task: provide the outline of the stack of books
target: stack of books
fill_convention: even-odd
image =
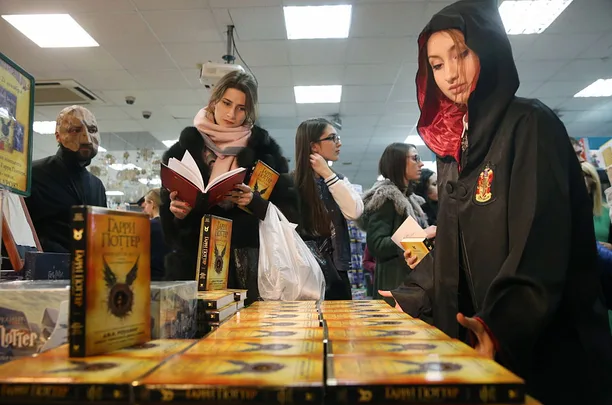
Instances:
[[[247,290],[239,290],[225,289],[227,290],[203,291],[197,292],[197,301],[196,336],[201,337],[214,330],[229,319],[244,307],[247,296]]]

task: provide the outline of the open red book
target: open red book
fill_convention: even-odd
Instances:
[[[217,177],[204,188],[204,182],[198,167],[192,156],[186,151],[182,161],[171,157],[167,165],[162,163],[160,174],[162,186],[171,192],[177,191],[179,199],[188,203],[192,208],[196,205],[198,197],[198,193],[203,193],[208,195],[208,207],[216,205],[224,199],[225,195],[229,194],[236,185],[243,183],[246,175],[246,168],[237,168]]]

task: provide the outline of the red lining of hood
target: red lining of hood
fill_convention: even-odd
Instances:
[[[423,54],[426,50],[426,43],[431,33],[423,33],[418,39],[419,53],[419,65],[416,79],[417,99],[421,113],[417,125],[418,132],[425,143],[439,157],[450,156],[460,163],[461,147],[461,137],[464,128],[463,117],[467,112],[443,95],[434,82],[433,88],[428,88],[428,75],[429,69],[427,65],[423,66]],[[472,92],[478,81],[478,76],[472,85]]]

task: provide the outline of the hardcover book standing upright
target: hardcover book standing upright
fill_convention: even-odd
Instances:
[[[248,179],[247,185],[249,186],[254,193],[258,193],[261,198],[265,200],[268,200],[279,178],[279,173],[263,162],[259,160],[254,167]],[[249,213],[251,211],[244,207],[239,207]]]
[[[201,223],[199,246],[196,275],[198,283],[198,291],[223,290],[227,288],[232,231],[232,222],[231,220],[207,214],[203,216]]]
[[[71,272],[69,353],[70,357],[83,357],[105,353],[149,341],[151,337],[150,296],[150,220],[145,214],[110,210],[98,207],[76,206],[72,208],[73,239]]]

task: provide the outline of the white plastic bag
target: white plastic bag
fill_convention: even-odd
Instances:
[[[289,222],[277,207],[269,202],[265,221],[260,221],[259,228],[260,248],[259,253],[258,276],[258,285],[260,297],[265,300],[287,301],[310,300],[323,300],[325,292],[325,281],[321,268],[312,253],[295,230],[296,225]]]

